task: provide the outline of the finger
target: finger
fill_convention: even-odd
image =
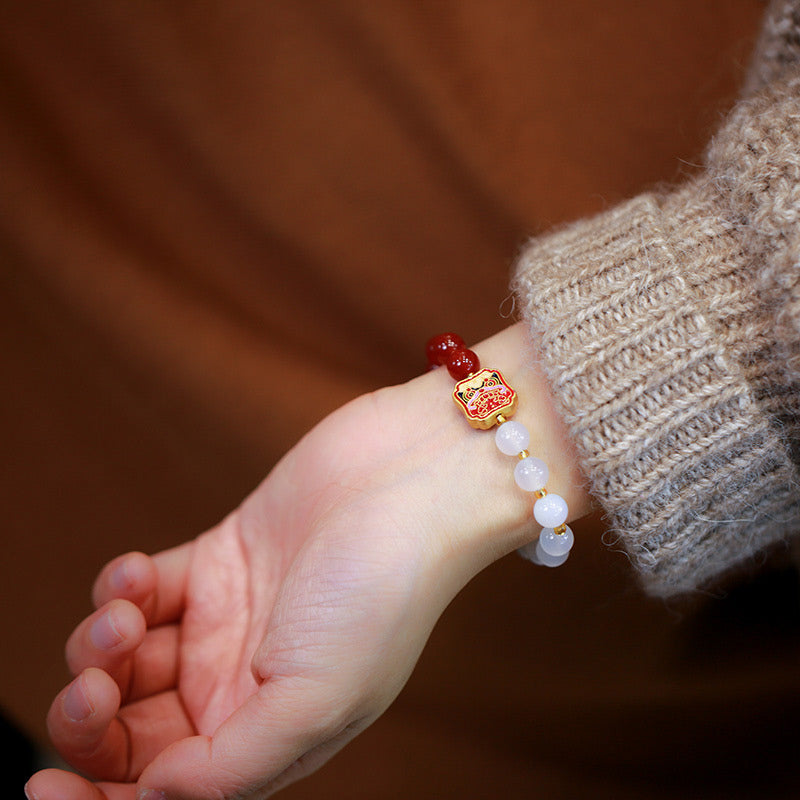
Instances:
[[[25,787],[26,795],[33,800],[135,800],[136,794],[136,784],[117,784],[103,783],[96,785],[73,773],[55,769],[45,769],[32,776]]]
[[[81,622],[69,637],[65,649],[67,664],[74,676],[88,667],[96,667],[111,673],[117,672],[123,667],[127,668],[129,658],[145,637],[146,625],[142,611],[129,600],[117,599],[110,602]]]
[[[292,679],[285,681],[268,681],[219,727],[212,737],[196,736],[176,742],[158,757],[141,775],[138,788],[162,791],[167,797],[185,800],[210,800],[221,797],[245,796],[257,792],[262,797],[301,777],[319,766],[369,723],[357,720],[350,725],[340,709],[346,704],[334,701],[330,688],[315,682]]]
[[[127,599],[142,609],[149,602],[153,603],[158,581],[157,569],[152,557],[140,552],[130,552],[114,559],[103,567],[95,581],[92,590],[92,599],[96,609],[115,599]]]
[[[176,691],[166,692],[119,708],[119,691],[115,682],[100,669],[87,669],[54,700],[47,718],[49,734],[56,749],[73,766],[93,777],[109,781],[133,781],[149,762],[177,739],[193,735],[194,731]]]
[[[157,625],[177,621],[183,613],[185,602],[185,593],[190,561],[193,550],[193,541],[151,556],[136,552],[126,554],[113,560],[102,569],[93,587],[92,594],[94,604],[98,608],[112,599],[121,598],[129,600],[142,609],[149,625]]]
[[[161,626],[145,631],[145,623],[141,610],[126,600],[115,600],[80,623],[67,642],[66,649],[67,664],[74,676],[89,667],[97,667],[108,673],[120,687],[123,700],[129,702],[176,687],[179,663],[179,628],[174,625]]]
[[[116,728],[109,737],[109,728],[120,706],[120,693],[117,684],[102,670],[90,668],[80,674],[54,699],[47,716],[47,726],[51,741],[57,750],[68,763],[91,774],[99,774],[94,765],[105,763],[109,758],[108,751],[116,748],[124,758],[127,747],[125,739]]]
[[[130,663],[130,672],[128,678],[127,688],[123,693],[124,702],[130,702],[177,688],[180,662],[179,657],[180,633],[177,625],[165,625],[148,631],[141,646],[136,650]]]

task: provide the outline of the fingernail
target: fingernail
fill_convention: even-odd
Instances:
[[[128,558],[124,558],[113,570],[110,577],[110,583],[115,591],[121,592],[129,588],[131,584],[130,572],[128,568]]]
[[[89,717],[93,712],[93,708],[90,703],[83,687],[80,675],[70,686],[64,698],[63,705],[63,709],[66,715],[72,720],[76,722],[82,721]]]
[[[33,792],[29,787],[29,783],[26,783],[24,789],[24,793],[27,799],[28,800],[38,800],[37,796]]]
[[[97,648],[103,650],[110,650],[122,641],[123,638],[116,627],[112,618],[111,613],[107,613],[97,619],[92,625],[89,633],[89,637],[93,645]]]
[[[137,800],[166,800],[166,795],[161,791],[150,789],[141,789],[137,794]]]

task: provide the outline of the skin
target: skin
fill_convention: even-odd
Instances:
[[[452,380],[442,368],[400,386],[365,395],[334,413],[303,438],[245,501],[214,529],[175,549],[148,556],[139,552],[122,555],[103,568],[92,590],[96,611],[78,625],[65,646],[68,664],[75,678],[54,700],[47,719],[52,741],[65,759],[96,782],[56,769],[35,774],[25,789],[36,800],[167,798],[264,798],[317,768],[386,710],[406,682],[439,615],[465,583],[491,562],[534,538],[539,528],[531,521],[531,498],[512,481],[513,460],[497,452],[491,432],[472,431],[451,401]],[[519,419],[531,432],[531,450],[550,465],[548,488],[567,499],[572,520],[590,511],[590,501],[571,446],[539,372],[531,367],[532,347],[519,324],[475,347],[484,365],[498,366],[520,395]]]

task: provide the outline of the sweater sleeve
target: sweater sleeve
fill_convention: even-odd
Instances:
[[[591,488],[651,594],[667,596],[690,591],[800,530],[800,491],[797,470],[800,409],[800,165],[800,70],[787,67],[740,102],[711,145],[704,172],[670,193],[647,193],[595,218],[575,224],[529,243],[519,262],[514,286],[561,412],[577,446]]]

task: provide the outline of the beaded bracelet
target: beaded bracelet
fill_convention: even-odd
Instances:
[[[567,502],[557,494],[549,493],[545,487],[549,474],[547,464],[529,453],[530,434],[523,424],[509,419],[517,411],[518,395],[497,369],[481,369],[478,355],[467,348],[462,338],[456,334],[444,333],[430,339],[426,346],[429,369],[445,365],[449,373],[457,382],[453,391],[454,401],[473,428],[487,430],[497,425],[495,439],[498,449],[506,455],[519,457],[513,474],[519,488],[534,494],[533,517],[542,528],[538,540],[518,549],[519,554],[536,564],[553,567],[564,564],[574,543],[573,531],[565,524],[568,514]]]

